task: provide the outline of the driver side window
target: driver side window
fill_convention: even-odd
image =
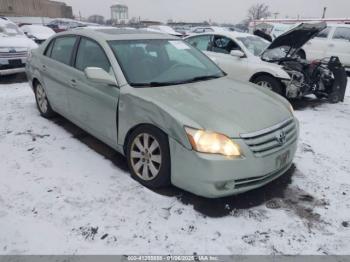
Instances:
[[[104,69],[107,73],[112,73],[112,70],[111,65],[103,49],[95,42],[85,38],[82,38],[80,42],[77,54],[75,66],[78,70],[83,71],[88,67],[96,67]]]
[[[213,52],[227,54],[231,54],[229,53],[233,50],[237,50],[242,51],[240,47],[232,40],[224,36],[218,36],[217,34],[214,38],[211,51]]]

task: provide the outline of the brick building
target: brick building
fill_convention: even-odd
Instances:
[[[67,5],[64,3],[56,1],[44,0],[0,0],[0,16],[5,16],[9,17],[13,16],[20,17],[18,16],[35,17],[40,17],[61,18],[73,18],[73,14],[72,7]]]

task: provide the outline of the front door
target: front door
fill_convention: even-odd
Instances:
[[[244,52],[234,41],[224,36],[215,35],[212,40],[211,46],[209,50],[206,54],[212,59],[217,62],[220,67],[232,78],[237,79],[244,81],[248,81],[250,79],[247,75],[248,68],[247,59],[233,56],[229,53],[233,50],[238,50]]]
[[[96,42],[90,39],[83,37],[80,41],[77,51],[73,72],[68,91],[68,97],[69,107],[73,117],[83,128],[109,145],[117,145],[117,110],[120,91],[118,87],[106,84],[93,82],[85,76],[84,70],[89,67],[96,67],[101,68],[112,75],[115,76],[110,62],[101,46]]]

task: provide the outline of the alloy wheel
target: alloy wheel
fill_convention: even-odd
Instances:
[[[36,94],[38,105],[41,111],[41,112],[45,114],[48,110],[48,102],[47,97],[45,91],[42,86],[43,85],[38,84],[36,87]]]
[[[133,141],[131,147],[130,155],[131,161],[131,165],[136,175],[141,179],[145,181],[149,181],[155,179],[158,175],[160,171],[162,163],[162,154],[160,145],[156,138],[149,134],[145,133],[140,133]]]

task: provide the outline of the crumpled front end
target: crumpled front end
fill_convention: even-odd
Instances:
[[[281,82],[285,85],[287,98],[299,98],[309,94],[314,94],[318,97],[328,98],[329,102],[336,103],[344,100],[345,92],[347,84],[347,75],[345,70],[338,57],[332,57],[328,60],[317,60],[310,63],[305,60],[299,59],[293,59],[281,62],[282,67],[290,76],[291,80],[284,80]]]

